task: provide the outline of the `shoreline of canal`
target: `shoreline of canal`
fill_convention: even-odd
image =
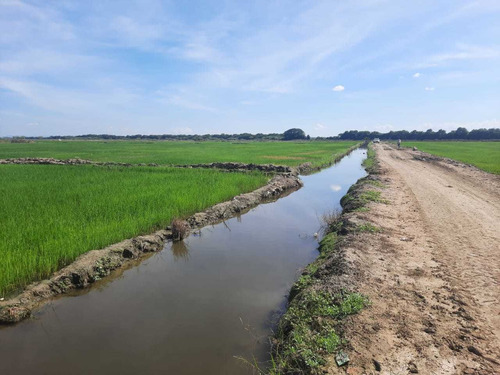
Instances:
[[[349,359],[347,354],[348,338],[344,336],[344,326],[348,317],[357,313],[369,305],[370,301],[357,291],[356,270],[347,258],[346,249],[356,236],[357,242],[364,236],[367,241],[374,228],[360,218],[360,213],[367,211],[366,205],[371,201],[378,199],[379,193],[375,193],[383,186],[378,176],[379,168],[374,151],[369,146],[367,156],[363,164],[367,174],[356,182],[341,199],[342,212],[333,212],[324,216],[325,223],[324,234],[318,248],[320,255],[304,269],[298,280],[293,284],[288,297],[288,304],[278,324],[275,335],[272,340],[272,361],[267,373],[314,373],[324,367],[343,366]]]

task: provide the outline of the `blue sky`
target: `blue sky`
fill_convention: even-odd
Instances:
[[[0,136],[25,135],[31,136],[72,135],[93,133],[126,134],[180,134],[280,132],[298,126],[312,136],[335,135],[345,130],[439,129],[500,127],[500,0],[409,1],[385,0],[273,1],[154,1],[26,1],[0,0]]]

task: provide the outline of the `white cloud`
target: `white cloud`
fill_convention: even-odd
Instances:
[[[341,190],[343,188],[339,185],[331,185],[330,188],[332,191],[337,192]]]
[[[421,77],[421,73],[417,72],[418,73],[413,74],[413,78],[417,78]]]
[[[425,87],[425,91],[433,91],[436,89],[433,87]]]
[[[323,130],[327,128],[326,126],[320,123],[317,123],[314,127],[315,130]]]
[[[341,85],[338,85],[332,88],[332,90],[336,92],[340,92],[345,90],[345,87]]]

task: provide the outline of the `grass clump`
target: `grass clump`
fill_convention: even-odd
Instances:
[[[356,228],[356,231],[361,232],[377,233],[382,231],[382,229],[375,226],[370,223],[364,223],[360,225],[359,224]]]
[[[275,356],[275,373],[295,373],[294,371],[302,373],[317,373],[320,367],[326,363],[326,356],[336,352],[344,342],[336,330],[338,323],[347,316],[358,312],[368,304],[368,300],[359,293],[342,292],[337,294],[332,294],[326,291],[317,291],[309,289],[298,295],[292,302],[288,310],[281,320],[278,330],[278,337],[280,344],[279,355]],[[276,361],[276,356],[280,359]]]
[[[371,146],[368,146],[367,151],[367,157],[363,162],[362,164],[365,169],[368,170],[373,168],[375,164],[375,152]]]
[[[370,201],[382,203],[388,203],[388,201],[381,198],[381,193],[382,192],[369,190],[370,191],[366,191],[362,192],[359,196],[359,200],[360,199],[365,202],[365,203]]]
[[[471,164],[485,171],[496,174],[500,174],[500,142],[468,142],[440,141],[412,142],[404,142],[404,147],[417,147],[419,150],[439,156],[449,158],[460,161],[464,163]]]
[[[335,249],[337,243],[338,237],[337,232],[331,232],[326,235],[323,238],[320,242],[319,251],[322,255],[327,254]]]
[[[174,217],[185,217],[239,194],[253,190],[267,183],[267,178],[261,173],[224,173],[213,170],[202,170],[142,167],[115,167],[36,165],[0,165],[0,229],[0,296],[4,296],[24,286],[32,281],[45,278],[58,269],[73,261],[76,257],[89,250],[102,248],[125,239],[166,227]]]

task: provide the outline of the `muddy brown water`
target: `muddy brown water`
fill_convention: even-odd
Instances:
[[[276,322],[286,306],[287,294],[303,268],[317,257],[317,241],[313,235],[319,230],[321,217],[324,212],[338,208],[340,199],[355,181],[366,174],[360,165],[365,156],[365,150],[356,150],[336,165],[311,176],[303,176],[304,188],[275,202],[264,204],[241,216],[217,225],[205,228],[178,244],[167,243],[165,248],[137,265],[84,291],[57,299],[35,313],[33,318],[13,326],[0,328],[0,374],[251,374],[256,372],[238,357],[264,364],[269,360],[269,337]]]

